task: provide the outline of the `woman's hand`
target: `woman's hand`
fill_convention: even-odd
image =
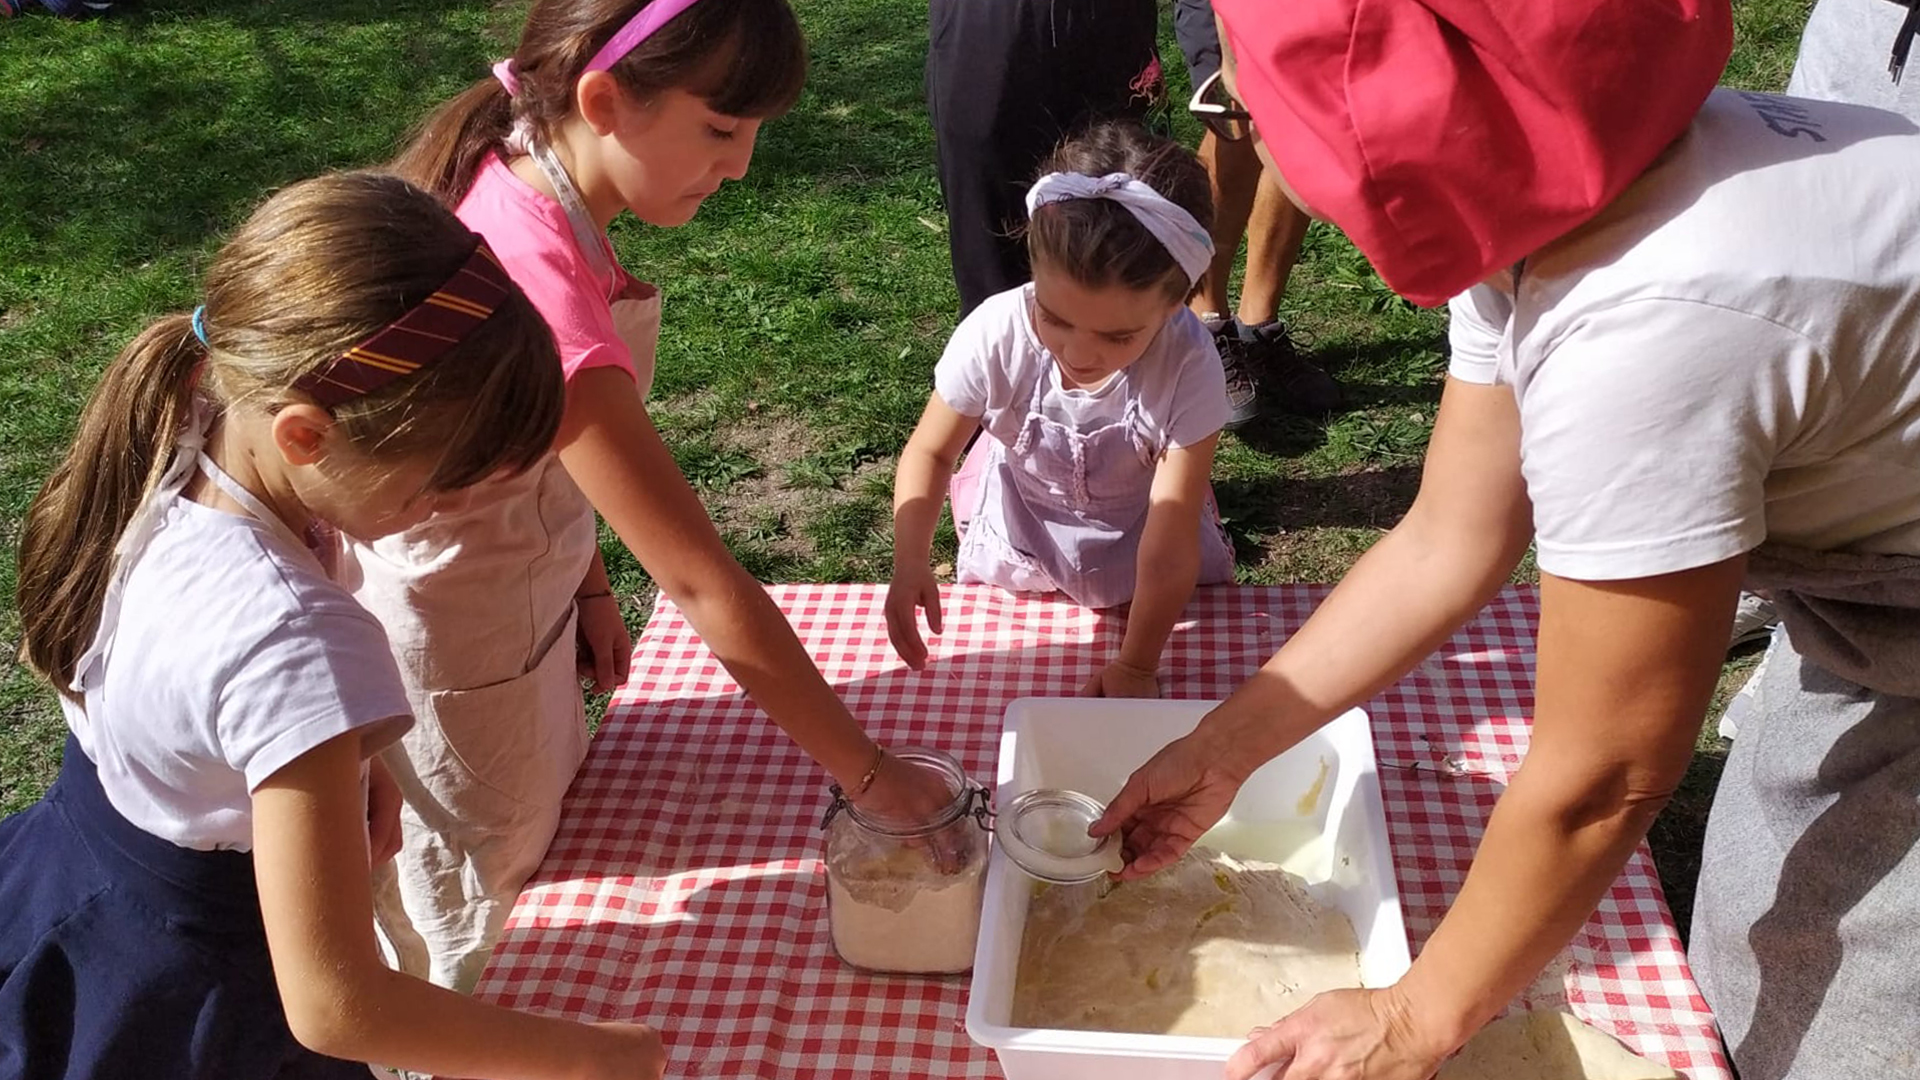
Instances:
[[[1175,862],[1210,828],[1224,816],[1246,778],[1261,762],[1241,762],[1233,743],[1214,739],[1203,721],[1202,728],[1169,744],[1131,775],[1102,817],[1089,828],[1089,835],[1097,838],[1121,831],[1130,860],[1119,878],[1129,880],[1148,876]]]
[[[375,756],[368,760],[368,786],[367,809],[370,865],[377,866],[393,858],[402,847],[402,832],[400,818],[403,797],[390,772],[379,757]]]
[[[929,567],[921,563],[896,568],[885,602],[885,615],[889,638],[896,653],[914,670],[923,669],[929,653],[919,631],[919,610],[925,609],[929,629],[936,635],[942,631],[942,614],[937,580]]]
[[[1225,1071],[1226,1080],[1250,1080],[1268,1066],[1276,1066],[1272,1080],[1429,1080],[1451,1048],[1418,1031],[1414,1017],[1395,987],[1378,990],[1339,990],[1320,994],[1300,1010],[1250,1034],[1248,1042],[1232,1056]]]
[[[1160,690],[1156,675],[1153,671],[1138,667],[1116,659],[1093,676],[1079,693],[1084,697],[1129,698],[1156,699],[1160,697]]]
[[[578,612],[577,627],[578,673],[583,682],[591,679],[593,692],[608,693],[624,684],[629,674],[633,641],[625,624],[618,598],[610,593],[579,596],[575,601]]]

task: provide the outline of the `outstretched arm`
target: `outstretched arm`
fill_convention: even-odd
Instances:
[[[1200,530],[1218,434],[1192,445],[1169,450],[1157,465],[1150,494],[1150,503],[1137,556],[1136,585],[1119,654],[1088,685],[1085,692],[1098,696],[1158,697],[1157,668],[1165,643],[1193,591],[1200,567]]]
[[[1141,877],[1169,865],[1223,815],[1246,776],[1342,711],[1379,693],[1434,650],[1501,587],[1531,540],[1531,513],[1520,471],[1518,414],[1508,389],[1448,380],[1418,494],[1405,520],[1368,551],[1310,619],[1251,679],[1204,719],[1193,733],[1171,744],[1134,774],[1095,827],[1098,835],[1123,829],[1132,858],[1123,877]]]
[[[676,602],[705,643],[745,691],[792,739],[849,791],[855,791],[875,768],[862,799],[910,816],[930,813],[950,799],[924,771],[883,764],[879,749],[829,686],[764,588],[733,557],[656,429],[631,378],[621,369],[608,367],[583,370],[569,381],[567,410],[556,446],[569,474],[666,595]]]
[[[268,777],[253,793],[255,873],[276,983],[292,1033],[307,1048],[331,1056],[438,1074],[514,1080],[659,1077],[665,1065],[659,1035],[641,1025],[586,1025],[502,1009],[392,970],[381,961],[374,937],[360,735],[351,731],[320,745]]]
[[[928,653],[918,628],[918,610],[925,608],[930,630],[939,634],[943,623],[937,586],[929,564],[932,540],[956,461],[971,436],[980,428],[978,418],[964,416],[945,402],[937,392],[931,396],[920,421],[901,454],[896,473],[894,496],[894,550],[893,571],[885,611],[890,640],[895,650],[910,667],[920,669]]]

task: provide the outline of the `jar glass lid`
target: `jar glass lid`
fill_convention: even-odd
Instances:
[[[1033,789],[1021,794],[996,813],[994,836],[1004,852],[1023,872],[1044,882],[1066,885],[1088,882],[1123,869],[1124,859],[1118,833],[1097,840],[1087,835],[1087,828],[1104,814],[1105,806],[1082,793],[1063,789]]]

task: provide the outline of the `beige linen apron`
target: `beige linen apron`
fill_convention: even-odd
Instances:
[[[577,666],[575,596],[592,560],[598,535],[592,508],[554,455],[521,475],[492,479],[462,493],[427,522],[400,536],[348,549],[357,598],[386,626],[419,723],[384,757],[404,796],[402,852],[375,874],[375,914],[395,967],[460,992],[471,990],[516,898],[541,861],[557,828],[560,803],[584,757],[587,735]],[[639,393],[645,398],[653,379],[662,304],[657,288],[615,272],[617,295],[609,298],[614,327],[632,356]],[[581,237],[598,237],[591,254],[612,260],[604,236],[586,220],[576,190],[549,155],[536,154]]]

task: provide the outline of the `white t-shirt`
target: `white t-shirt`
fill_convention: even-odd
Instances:
[[[1037,383],[1045,382],[1039,408],[1049,419],[1087,433],[1122,419],[1131,390],[1139,398],[1141,415],[1159,451],[1190,446],[1220,432],[1229,416],[1223,368],[1211,334],[1200,320],[1183,306],[1164,326],[1137,361],[1092,390],[1064,387],[1057,365],[1032,324],[1032,286],[1028,284],[991,296],[960,322],[935,369],[935,389],[947,404],[965,416],[980,418],[987,433],[1004,444],[1014,444],[1029,413]]]
[[[1450,373],[1462,380],[1510,385],[1519,406],[1524,477],[1533,503],[1541,569],[1578,580],[1628,579],[1708,565],[1770,541],[1811,549],[1920,555],[1920,136],[1913,123],[1895,114],[1861,107],[1723,90],[1714,93],[1686,135],[1595,221],[1527,258],[1520,267],[1452,301]]]
[[[340,734],[372,726],[362,753],[370,754],[400,737],[411,723],[411,710],[381,626],[328,577],[315,556],[270,525],[174,496],[165,507],[149,545],[128,574],[116,633],[99,678],[89,682],[84,709],[62,697],[69,725],[95,766],[107,797],[124,818],[151,834],[188,849],[252,849],[251,791],[283,766]]]

